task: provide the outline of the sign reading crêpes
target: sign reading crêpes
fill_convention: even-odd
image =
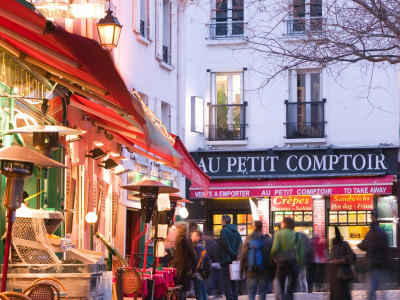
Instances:
[[[271,207],[271,211],[310,211],[313,209],[312,204],[312,200],[311,196],[307,195],[306,196],[302,196],[298,195],[300,196],[277,196],[272,198]]]
[[[351,195],[335,195],[331,196],[330,203],[330,209],[335,211],[342,210],[373,210],[373,194],[353,194]]]

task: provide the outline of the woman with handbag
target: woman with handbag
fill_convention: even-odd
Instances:
[[[355,255],[348,243],[344,241],[337,226],[335,226],[335,237],[333,240],[331,252],[331,266],[332,268],[330,286],[330,300],[351,300],[350,282],[356,277],[356,274],[354,265],[355,259]]]

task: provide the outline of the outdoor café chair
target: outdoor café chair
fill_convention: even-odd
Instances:
[[[39,278],[34,281],[33,281],[32,285],[36,284],[37,283],[48,283],[52,284],[57,287],[58,290],[61,296],[65,297],[66,300],[68,300],[67,292],[66,288],[63,283],[59,280],[55,278],[47,277],[42,277],[44,278]]]
[[[117,292],[117,299],[120,300],[129,299],[133,299],[137,300],[139,291],[142,286],[142,278],[139,272],[138,272],[133,268],[128,267],[124,267],[117,270],[116,284]],[[124,294],[134,294],[134,298],[124,298]]]
[[[8,300],[9,299],[5,294],[1,293],[0,294],[0,300]]]
[[[33,300],[60,300],[60,295],[59,291],[56,286],[50,283],[37,283],[28,287],[24,292],[26,294]]]
[[[17,292],[5,292],[4,295],[5,295],[9,298],[6,299],[13,300],[30,300],[32,299],[24,294]]]

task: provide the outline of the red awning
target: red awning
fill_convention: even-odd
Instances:
[[[141,102],[129,92],[108,53],[95,41],[69,32],[47,20],[42,16],[26,6],[15,0],[1,0],[0,5],[0,45],[43,76],[66,87],[76,94],[83,95],[114,110],[116,115],[120,115],[134,127],[141,139],[141,145],[146,151],[163,157],[175,165],[179,165],[180,157],[173,147],[169,137],[157,126],[152,118],[144,108]]]
[[[151,152],[159,157],[152,156],[143,150],[138,149],[137,145],[144,150],[146,145],[143,133],[139,132],[125,119],[116,113],[111,109],[103,106],[78,95],[72,95],[70,104],[88,113],[92,119],[99,123],[95,125],[104,127],[107,131],[112,132],[118,141],[132,150],[143,156],[157,161],[175,169],[176,169],[186,176],[192,183],[195,186],[201,187],[203,189],[207,191],[210,179],[201,169],[193,159],[182,142],[177,136],[171,135],[175,140],[173,147],[181,157],[177,165],[174,161],[170,161],[168,156],[164,155],[161,151],[155,151]]]
[[[323,195],[346,194],[391,194],[394,175],[384,175],[386,176],[366,177],[342,177],[332,178],[298,179],[267,180],[251,181],[225,181],[211,182],[207,193],[200,188],[190,188],[190,198],[237,198],[260,197],[276,196],[295,195]]]

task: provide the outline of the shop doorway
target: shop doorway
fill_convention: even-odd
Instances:
[[[140,254],[141,239],[137,240],[135,243],[133,252],[131,250],[132,242],[132,238],[133,238],[139,235],[141,231],[141,227],[140,212],[136,210],[128,209],[127,208],[126,221],[126,231],[125,248],[126,258],[129,262],[130,260],[131,253],[133,253]],[[139,265],[139,259],[135,256],[133,263],[134,267]]]

